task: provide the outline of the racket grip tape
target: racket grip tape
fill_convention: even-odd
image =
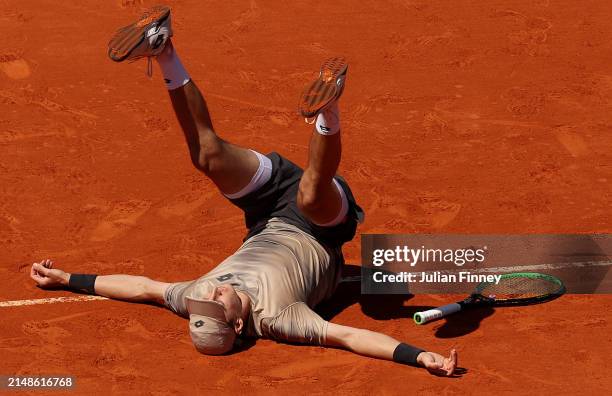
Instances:
[[[457,303],[454,303],[425,311],[420,312],[416,312],[413,317],[415,323],[419,325],[424,324],[430,321],[438,319],[457,312],[461,311],[461,305]]]

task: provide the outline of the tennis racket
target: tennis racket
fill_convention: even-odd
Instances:
[[[534,304],[548,301],[560,296],[565,292],[565,288],[561,280],[553,276],[539,273],[524,272],[505,274],[501,275],[499,283],[485,282],[478,284],[473,294],[461,301],[425,311],[415,313],[413,317],[416,324],[420,325],[458,312],[465,309],[487,306],[509,306]]]

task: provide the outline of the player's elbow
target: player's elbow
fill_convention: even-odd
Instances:
[[[358,351],[361,349],[360,346],[367,338],[367,331],[360,329],[354,329],[346,335],[345,346],[346,348],[352,351]]]
[[[149,278],[143,277],[144,278],[142,287],[143,297],[146,301],[151,301],[159,303],[164,303],[164,295],[167,288],[169,284],[168,283],[156,281]]]
[[[149,291],[149,282],[152,281],[148,278],[143,276],[139,276],[135,278],[135,282],[133,283],[130,292],[131,296],[132,294],[132,299],[136,301],[146,301],[148,297]]]
[[[327,344],[331,346],[335,346],[344,348],[353,351],[359,340],[358,329],[353,328],[346,326],[329,323],[328,327],[327,336]]]
[[[376,344],[375,333],[368,330],[356,328],[350,328],[344,335],[344,339],[343,344],[344,348],[354,352],[368,355],[370,354],[366,352],[371,349],[371,345]]]

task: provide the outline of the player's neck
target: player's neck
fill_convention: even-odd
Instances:
[[[246,324],[247,320],[250,314],[251,306],[251,302],[250,298],[247,294],[237,290],[237,294],[241,301],[242,308],[241,317]]]

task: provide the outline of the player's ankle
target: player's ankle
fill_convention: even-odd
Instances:
[[[340,125],[339,110],[338,105],[336,100],[327,107],[317,115],[315,122],[315,129],[319,134],[328,136],[337,134],[340,130]]]
[[[164,49],[156,58],[161,70],[168,90],[173,90],[182,87],[190,81],[190,77],[177,54],[171,42],[169,41]]]

